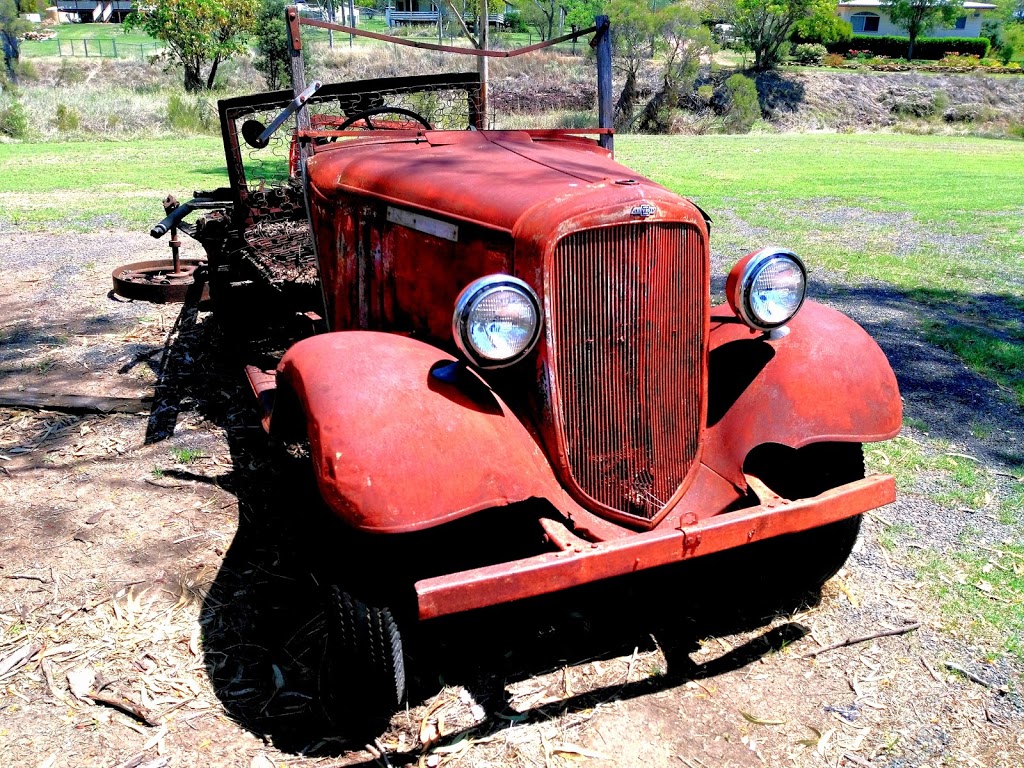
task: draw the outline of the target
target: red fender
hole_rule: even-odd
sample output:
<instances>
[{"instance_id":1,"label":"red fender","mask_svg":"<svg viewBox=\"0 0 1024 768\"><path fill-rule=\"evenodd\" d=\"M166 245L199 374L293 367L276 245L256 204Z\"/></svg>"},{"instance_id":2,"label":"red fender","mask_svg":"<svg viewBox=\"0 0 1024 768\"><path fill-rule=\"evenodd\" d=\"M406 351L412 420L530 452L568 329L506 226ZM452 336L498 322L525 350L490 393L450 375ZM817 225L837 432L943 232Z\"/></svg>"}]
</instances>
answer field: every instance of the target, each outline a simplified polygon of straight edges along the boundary
<instances>
[{"instance_id":1,"label":"red fender","mask_svg":"<svg viewBox=\"0 0 1024 768\"><path fill-rule=\"evenodd\" d=\"M533 435L479 377L464 367L449 371L448 380L431 372L455 361L451 356L423 342L393 334L353 331L323 334L299 342L288 351L278 367L278 380L293 391L305 411L311 452L321 495L330 507L356 529L384 533L402 533L428 528L481 510L544 496L564 510L577 509L560 487L543 452Z\"/></svg>"},{"instance_id":2,"label":"red fender","mask_svg":"<svg viewBox=\"0 0 1024 768\"><path fill-rule=\"evenodd\" d=\"M745 486L741 468L748 452L762 443L779 443L796 449L813 442L872 442L892 438L899 432L902 421L902 406L896 378L881 348L859 325L838 311L808 300L789 325L789 334L774 340L745 326L726 304L712 308L709 362L709 424L701 462L740 487Z\"/></svg>"}]
</instances>

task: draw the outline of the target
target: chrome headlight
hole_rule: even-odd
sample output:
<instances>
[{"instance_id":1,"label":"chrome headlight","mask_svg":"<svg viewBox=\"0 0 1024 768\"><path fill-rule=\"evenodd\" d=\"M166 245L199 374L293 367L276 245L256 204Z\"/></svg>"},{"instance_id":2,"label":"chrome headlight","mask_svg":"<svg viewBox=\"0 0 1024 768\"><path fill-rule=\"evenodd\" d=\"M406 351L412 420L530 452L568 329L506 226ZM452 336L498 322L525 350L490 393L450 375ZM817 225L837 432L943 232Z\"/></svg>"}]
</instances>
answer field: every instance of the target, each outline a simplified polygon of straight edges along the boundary
<instances>
[{"instance_id":1,"label":"chrome headlight","mask_svg":"<svg viewBox=\"0 0 1024 768\"><path fill-rule=\"evenodd\" d=\"M788 322L802 306L806 291L806 269L800 258L791 252L771 247L750 253L738 262L729 275L726 287L727 300L735 313L752 328L759 330L771 330Z\"/></svg>"},{"instance_id":2,"label":"chrome headlight","mask_svg":"<svg viewBox=\"0 0 1024 768\"><path fill-rule=\"evenodd\" d=\"M482 368L497 368L511 365L526 356L534 347L539 337L541 322L540 303L534 291L523 280L507 275L497 274L481 278L473 282L462 291L457 300L453 318L453 336L458 347L471 362Z\"/></svg>"}]
</instances>

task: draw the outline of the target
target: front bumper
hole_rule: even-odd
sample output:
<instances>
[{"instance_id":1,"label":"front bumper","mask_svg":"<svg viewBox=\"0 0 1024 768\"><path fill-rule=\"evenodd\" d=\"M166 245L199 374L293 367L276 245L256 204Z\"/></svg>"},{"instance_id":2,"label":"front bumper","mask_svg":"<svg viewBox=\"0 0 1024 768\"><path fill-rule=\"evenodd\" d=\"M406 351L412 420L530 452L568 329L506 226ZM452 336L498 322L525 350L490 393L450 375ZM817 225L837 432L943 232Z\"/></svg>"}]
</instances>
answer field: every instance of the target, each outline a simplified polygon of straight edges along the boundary
<instances>
[{"instance_id":1,"label":"front bumper","mask_svg":"<svg viewBox=\"0 0 1024 768\"><path fill-rule=\"evenodd\" d=\"M838 487L811 498L792 501L768 494L759 494L762 504L666 529L662 528L597 543L578 538L556 522L545 520L548 537L560 551L421 580L415 584L420 619L428 619L560 591L575 586L739 547L753 542L826 525L888 504L895 500L895 480L889 475L876 475Z\"/></svg>"}]
</instances>

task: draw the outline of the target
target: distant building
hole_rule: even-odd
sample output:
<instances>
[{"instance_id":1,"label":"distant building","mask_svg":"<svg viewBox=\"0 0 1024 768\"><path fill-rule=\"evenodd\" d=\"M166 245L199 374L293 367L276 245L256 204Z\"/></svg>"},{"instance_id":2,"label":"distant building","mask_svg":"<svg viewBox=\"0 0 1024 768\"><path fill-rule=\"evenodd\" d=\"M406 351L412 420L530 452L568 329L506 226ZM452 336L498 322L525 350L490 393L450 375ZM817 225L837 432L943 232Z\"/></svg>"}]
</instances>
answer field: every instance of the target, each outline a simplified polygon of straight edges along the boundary
<instances>
[{"instance_id":1,"label":"distant building","mask_svg":"<svg viewBox=\"0 0 1024 768\"><path fill-rule=\"evenodd\" d=\"M887 11L882 5L881 0L848 0L838 2L837 6L839 15L843 20L850 22L856 35L906 35L906 30L891 21ZM951 27L937 27L929 30L921 36L934 37L980 37L983 14L996 8L995 4L967 1L963 3L963 15L959 17Z\"/></svg>"},{"instance_id":2,"label":"distant building","mask_svg":"<svg viewBox=\"0 0 1024 768\"><path fill-rule=\"evenodd\" d=\"M105 22L120 23L134 10L133 0L57 0L58 17L61 22Z\"/></svg>"}]
</instances>

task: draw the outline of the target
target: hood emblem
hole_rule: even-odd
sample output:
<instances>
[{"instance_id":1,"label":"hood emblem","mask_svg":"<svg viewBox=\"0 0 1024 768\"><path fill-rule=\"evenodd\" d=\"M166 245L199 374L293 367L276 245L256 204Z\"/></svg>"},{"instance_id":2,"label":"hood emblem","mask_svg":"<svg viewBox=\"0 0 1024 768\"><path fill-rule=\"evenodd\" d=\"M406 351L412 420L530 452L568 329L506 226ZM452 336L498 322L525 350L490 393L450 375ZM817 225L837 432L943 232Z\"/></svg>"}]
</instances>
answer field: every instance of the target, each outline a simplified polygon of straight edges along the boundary
<instances>
[{"instance_id":1,"label":"hood emblem","mask_svg":"<svg viewBox=\"0 0 1024 768\"><path fill-rule=\"evenodd\" d=\"M652 204L648 203L644 203L633 206L629 215L646 218L656 214L659 210Z\"/></svg>"}]
</instances>

